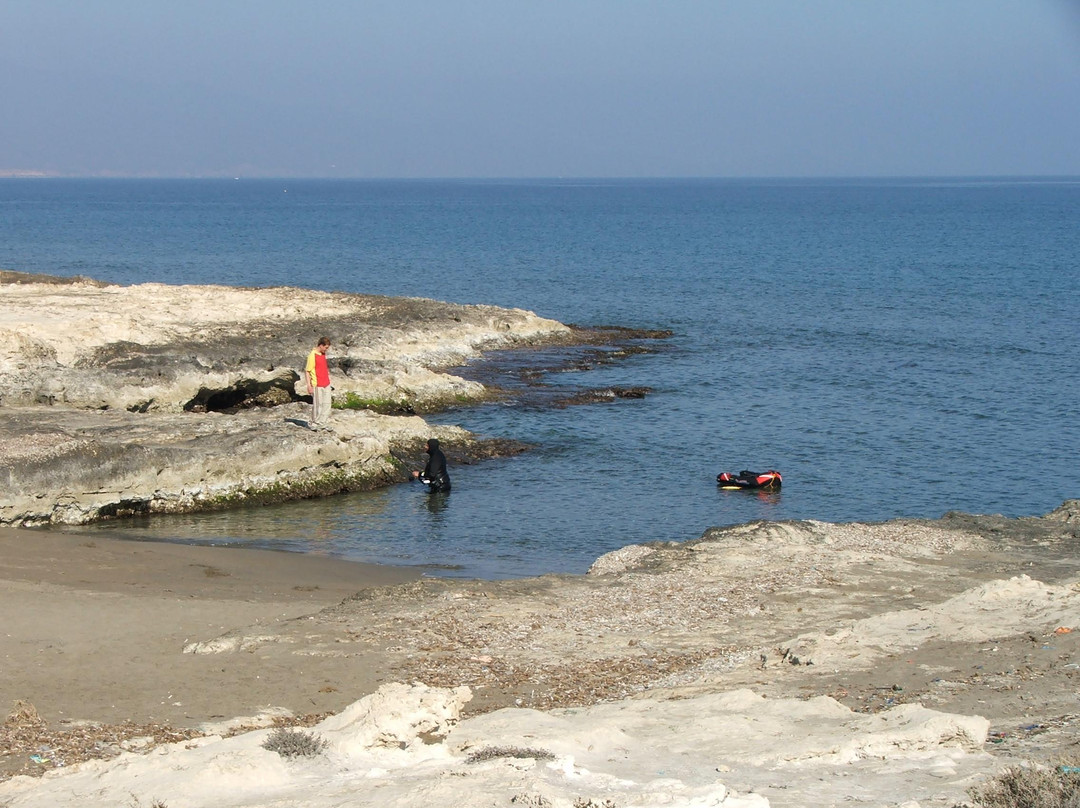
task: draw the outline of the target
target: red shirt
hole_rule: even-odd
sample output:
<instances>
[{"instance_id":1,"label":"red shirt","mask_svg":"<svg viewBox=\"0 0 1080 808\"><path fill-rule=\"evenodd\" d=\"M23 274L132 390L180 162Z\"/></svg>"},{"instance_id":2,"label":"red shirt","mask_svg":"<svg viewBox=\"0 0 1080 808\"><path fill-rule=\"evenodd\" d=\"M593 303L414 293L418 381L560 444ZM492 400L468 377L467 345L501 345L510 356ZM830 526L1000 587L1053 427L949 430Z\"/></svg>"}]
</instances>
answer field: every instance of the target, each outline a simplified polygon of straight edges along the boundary
<instances>
[{"instance_id":1,"label":"red shirt","mask_svg":"<svg viewBox=\"0 0 1080 808\"><path fill-rule=\"evenodd\" d=\"M315 361L315 374L318 387L326 387L330 385L330 380L328 370L326 355L316 352Z\"/></svg>"},{"instance_id":2,"label":"red shirt","mask_svg":"<svg viewBox=\"0 0 1080 808\"><path fill-rule=\"evenodd\" d=\"M305 369L309 376L309 381L314 377L314 387L326 387L330 386L330 381L327 364L327 360L325 354L321 353L317 350L314 350L309 354Z\"/></svg>"}]
</instances>

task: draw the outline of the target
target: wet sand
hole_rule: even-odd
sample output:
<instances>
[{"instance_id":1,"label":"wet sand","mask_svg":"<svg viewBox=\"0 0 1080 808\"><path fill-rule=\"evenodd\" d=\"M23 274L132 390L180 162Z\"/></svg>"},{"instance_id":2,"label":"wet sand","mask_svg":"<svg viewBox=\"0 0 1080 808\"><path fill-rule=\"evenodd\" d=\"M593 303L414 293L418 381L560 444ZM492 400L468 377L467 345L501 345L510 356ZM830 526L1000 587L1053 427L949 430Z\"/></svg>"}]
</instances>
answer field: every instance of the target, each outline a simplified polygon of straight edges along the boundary
<instances>
[{"instance_id":1,"label":"wet sand","mask_svg":"<svg viewBox=\"0 0 1080 808\"><path fill-rule=\"evenodd\" d=\"M153 721L181 725L254 714L267 707L282 707L300 713L325 711L333 706L320 698L320 689L341 684L327 674L305 671L302 660L271 666L247 653L222 660L181 653L185 645L241 626L271 629L337 603L361 590L417 579L415 571L284 552L144 542L0 527L0 661L4 670L0 706L6 715L15 700L29 701L51 725L81 720L111 723ZM366 680L364 666L353 666L348 677L359 690L371 690L376 682Z\"/></svg>"}]
</instances>

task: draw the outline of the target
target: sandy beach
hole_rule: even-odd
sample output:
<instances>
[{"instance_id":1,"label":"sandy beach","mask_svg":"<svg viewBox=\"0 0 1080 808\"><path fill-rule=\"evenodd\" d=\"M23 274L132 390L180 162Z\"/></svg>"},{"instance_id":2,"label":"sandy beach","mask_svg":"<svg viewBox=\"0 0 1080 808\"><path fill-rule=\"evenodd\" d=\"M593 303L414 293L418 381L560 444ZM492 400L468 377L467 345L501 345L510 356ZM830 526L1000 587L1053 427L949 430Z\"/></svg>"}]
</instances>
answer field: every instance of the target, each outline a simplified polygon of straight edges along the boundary
<instances>
[{"instance_id":1,"label":"sandy beach","mask_svg":"<svg viewBox=\"0 0 1080 808\"><path fill-rule=\"evenodd\" d=\"M526 741L581 763L592 747L620 735L625 753L592 762L590 772L623 758L623 786L607 780L555 782L543 761L493 762L472 788L508 795L505 802L462 801L467 805L508 804L515 787L503 779L528 779L540 805L572 805L572 789L623 805L953 805L973 786L1012 761L1057 761L1075 754L1080 726L1080 583L1074 552L1079 506L1074 501L1044 518L1023 520L955 515L933 522L900 520L883 524L760 523L713 531L687 543L632 546L600 558L589 574L499 582L423 580L404 570L274 552L142 543L13 529L0 531L0 612L3 616L4 703L13 711L5 726L4 773L47 773L45 780L17 777L0 786L0 805L65 805L111 793L104 783L140 760L156 772L192 765L121 750L130 736L157 737L155 754L181 755L236 755L225 744L256 745L268 729L222 739L229 722L250 727L286 715L332 739L370 721L397 738L398 764L379 763L381 787L354 804L378 804L378 793L423 806L461 797L438 772L418 801L413 767L439 750L441 765L459 765L466 751ZM259 791L255 772L233 802L206 802L172 783L168 805L340 804L328 795L297 803ZM630 773L661 760L687 770L662 789L666 803ZM98 741L86 754L62 760L63 732L85 733L88 720ZM734 721L751 722L759 736L716 732ZM664 745L669 725L698 741ZM126 725L117 742L101 743L106 728ZM703 760L726 760L701 779ZM53 734L20 734L30 723ZM792 726L813 726L800 741Z\"/></svg>"},{"instance_id":2,"label":"sandy beach","mask_svg":"<svg viewBox=\"0 0 1080 808\"><path fill-rule=\"evenodd\" d=\"M340 706L341 698L327 701L327 693L341 685L301 666L270 667L245 654L226 663L178 653L187 642L245 625L270 627L317 611L363 589L403 582L417 577L409 571L295 554L137 542L0 528L0 612L3 616L3 705L10 710L15 699L29 702L57 730L82 718L104 723L161 723L180 726L258 713L265 708L284 708L298 713L323 712ZM358 686L369 690L373 685L361 667L350 675Z\"/></svg>"}]
</instances>

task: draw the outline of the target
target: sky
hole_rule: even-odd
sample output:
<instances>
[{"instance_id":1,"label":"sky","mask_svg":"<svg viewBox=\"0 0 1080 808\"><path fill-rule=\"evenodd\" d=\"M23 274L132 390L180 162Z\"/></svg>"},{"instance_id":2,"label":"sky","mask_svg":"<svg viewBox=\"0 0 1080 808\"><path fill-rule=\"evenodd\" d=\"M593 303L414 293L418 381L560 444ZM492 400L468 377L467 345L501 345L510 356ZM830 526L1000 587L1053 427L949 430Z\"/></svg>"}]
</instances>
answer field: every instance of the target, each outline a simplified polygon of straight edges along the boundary
<instances>
[{"instance_id":1,"label":"sky","mask_svg":"<svg viewBox=\"0 0 1080 808\"><path fill-rule=\"evenodd\" d=\"M590 177L812 177L1080 175L1080 0L391 0L0 0L0 173L39 172L66 176L452 178Z\"/></svg>"}]
</instances>

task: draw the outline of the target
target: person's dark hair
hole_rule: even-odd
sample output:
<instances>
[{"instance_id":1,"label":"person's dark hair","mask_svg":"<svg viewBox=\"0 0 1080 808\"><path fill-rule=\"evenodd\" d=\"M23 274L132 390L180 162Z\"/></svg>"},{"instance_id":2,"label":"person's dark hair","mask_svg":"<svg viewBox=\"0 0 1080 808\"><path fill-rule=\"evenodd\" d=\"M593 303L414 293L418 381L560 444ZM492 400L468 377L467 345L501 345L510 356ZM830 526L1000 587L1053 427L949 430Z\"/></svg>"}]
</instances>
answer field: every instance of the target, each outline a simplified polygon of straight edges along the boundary
<instances>
[{"instance_id":1,"label":"person's dark hair","mask_svg":"<svg viewBox=\"0 0 1080 808\"><path fill-rule=\"evenodd\" d=\"M328 346L331 345L331 340L327 337L324 336L319 338L317 345L320 346L324 345Z\"/></svg>"}]
</instances>

